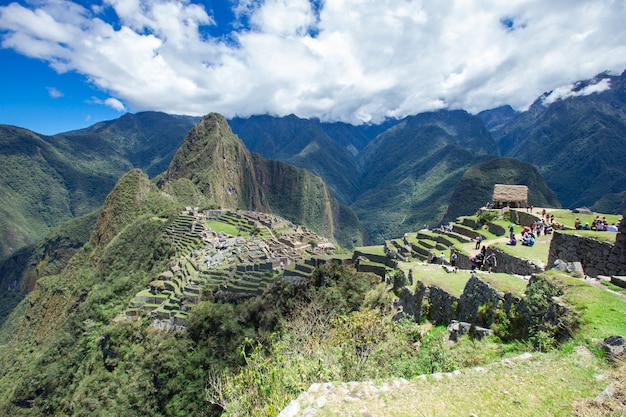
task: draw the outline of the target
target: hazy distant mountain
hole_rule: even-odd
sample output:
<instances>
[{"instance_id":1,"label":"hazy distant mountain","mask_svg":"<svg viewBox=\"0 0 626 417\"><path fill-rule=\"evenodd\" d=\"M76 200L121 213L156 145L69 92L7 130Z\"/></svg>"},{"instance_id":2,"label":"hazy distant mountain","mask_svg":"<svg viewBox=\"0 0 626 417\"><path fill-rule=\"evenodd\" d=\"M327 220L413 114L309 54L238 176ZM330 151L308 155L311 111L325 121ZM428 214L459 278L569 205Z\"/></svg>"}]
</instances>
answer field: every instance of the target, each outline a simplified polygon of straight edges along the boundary
<instances>
[{"instance_id":1,"label":"hazy distant mountain","mask_svg":"<svg viewBox=\"0 0 626 417\"><path fill-rule=\"evenodd\" d=\"M477 114L477 117L482 120L489 131L494 134L517 118L521 113L516 111L509 105L505 105L493 109L485 110Z\"/></svg>"},{"instance_id":2,"label":"hazy distant mountain","mask_svg":"<svg viewBox=\"0 0 626 417\"><path fill-rule=\"evenodd\" d=\"M134 167L140 168L151 177L164 171L182 142L186 134L201 118L197 117L172 115L160 112L142 112L135 114L127 114L117 119L98 123L90 127L58 135L68 137L73 141L78 140L87 140L91 137L96 137L114 146L123 157Z\"/></svg>"},{"instance_id":3,"label":"hazy distant mountain","mask_svg":"<svg viewBox=\"0 0 626 417\"><path fill-rule=\"evenodd\" d=\"M626 155L621 150L626 149L626 71L619 76L601 74L591 80L582 81L574 85L571 91L545 93L527 111L508 121L504 126L492 131L502 154L534 164L565 207L592 206L608 194L618 194L626 190ZM602 90L601 85L611 87L596 93L582 95L585 89ZM610 211L616 213L622 212L617 204ZM559 94L566 98L554 99L554 94ZM603 208L610 208L604 203Z\"/></svg>"}]
</instances>

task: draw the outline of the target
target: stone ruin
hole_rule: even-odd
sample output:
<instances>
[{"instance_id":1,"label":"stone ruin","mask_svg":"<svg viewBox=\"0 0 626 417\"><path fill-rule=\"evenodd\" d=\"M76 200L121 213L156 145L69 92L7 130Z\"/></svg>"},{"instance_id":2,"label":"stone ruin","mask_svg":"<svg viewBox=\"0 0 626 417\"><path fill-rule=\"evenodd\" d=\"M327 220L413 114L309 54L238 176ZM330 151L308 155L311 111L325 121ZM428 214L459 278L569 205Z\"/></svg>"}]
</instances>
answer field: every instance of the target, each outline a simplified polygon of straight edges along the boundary
<instances>
[{"instance_id":1,"label":"stone ruin","mask_svg":"<svg viewBox=\"0 0 626 417\"><path fill-rule=\"evenodd\" d=\"M150 283L148 288L140 292L131 300L123 317L129 319L136 319L142 316L148 316L153 319L153 328L186 331L188 314L201 299L203 292L214 292L234 296L252 296L260 294L281 275L290 279L307 277L314 269L303 262L314 256L325 256L332 253L335 248L331 242L301 226L296 226L286 220L276 216L263 213L235 210L214 210L200 211L196 208L187 207L172 223L165 232L175 248L176 254L167 271L163 272ZM206 220L214 220L237 227L242 235L234 236L210 228ZM290 273L284 269L288 265L296 265Z\"/></svg>"}]
</instances>

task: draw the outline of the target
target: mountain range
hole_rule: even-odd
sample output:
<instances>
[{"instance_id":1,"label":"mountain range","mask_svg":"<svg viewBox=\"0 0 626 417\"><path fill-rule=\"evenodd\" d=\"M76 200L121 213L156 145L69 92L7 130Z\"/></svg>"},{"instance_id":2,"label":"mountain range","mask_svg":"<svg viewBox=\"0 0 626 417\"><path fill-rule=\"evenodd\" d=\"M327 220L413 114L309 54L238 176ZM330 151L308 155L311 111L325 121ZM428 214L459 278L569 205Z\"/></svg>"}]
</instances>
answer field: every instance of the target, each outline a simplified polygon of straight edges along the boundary
<instances>
[{"instance_id":1,"label":"mountain range","mask_svg":"<svg viewBox=\"0 0 626 417\"><path fill-rule=\"evenodd\" d=\"M379 276L351 273L336 263L327 268L299 265L313 276L310 292L296 275L277 281L259 296L227 303L211 290L195 288L202 301L192 307L186 332L156 332L151 313L136 321L122 319L141 292L148 310L155 296L170 292L172 305L183 311L179 284L165 284L161 277L179 272L193 278L199 276L192 242L201 240L192 220L182 225L176 221L191 208L270 213L284 218L349 247L379 241L473 212L490 199L494 183L528 184L531 204L559 207L562 203L603 205L618 213L623 207L625 165L613 147L625 148L623 78L602 75L623 92L608 90L589 96L576 95L552 102L548 93L524 113L505 107L473 115L461 110L424 113L376 126L355 126L289 117L279 118L265 116L228 120L213 112L200 119L152 112L132 114L77 131L47 137L15 126L0 126L1 208L0 311L0 412L4 415L219 415L219 407L209 399L211 384L237 379L246 390L261 377L274 377L259 360L263 342L269 347L280 326L302 329L316 339L319 322L329 321L323 311L336 309L345 323L345 340L357 340L347 326L359 328L370 319L356 311L367 304L376 314L393 304ZM248 363L259 363L258 375L229 373ZM315 358L315 380L325 378L324 358ZM407 357L416 357L417 332L412 329ZM274 276L275 272L252 270L240 283L255 276ZM525 151L551 149L552 158ZM285 340L289 352L304 339ZM569 139L567 153L558 153L558 144ZM273 384L261 379L262 391L272 390ZM359 345L349 345L345 352L359 352ZM193 290L196 283L190 277L184 284ZM234 270L252 267L241 261ZM178 227L187 228L177 242ZM559 182L567 172L570 182ZM268 241L279 239L269 231ZM394 274L394 283L405 280ZM595 192L595 185L609 194Z\"/></svg>"},{"instance_id":2,"label":"mountain range","mask_svg":"<svg viewBox=\"0 0 626 417\"><path fill-rule=\"evenodd\" d=\"M535 204L546 202L571 208L585 206L611 213L622 212L626 196L626 162L617 150L626 147L626 76L624 72L619 76L604 74L576 84L567 98L552 101L546 92L525 112L517 112L506 106L472 115L462 110L428 112L376 125L356 126L302 119L294 115L283 117L257 116L228 120L229 125L249 150L269 160L279 160L305 169L322 178L344 214L354 220L355 212L360 225L367 233L365 240L378 243L408 230L452 219L459 201L473 201L464 212L475 210L491 198L490 184L520 182L536 169L532 198ZM200 119L154 112L144 112L97 124L84 129L46 137L19 127L0 125L0 160L3 166L0 188L3 204L0 210L0 259L44 237L50 230L68 220L97 210L118 179L131 168L139 168L151 178L164 172L188 133ZM501 157L507 158L494 163L500 167L478 183L471 181L477 174L468 175L468 169ZM583 96L576 92L604 81L612 88ZM343 235L342 244L350 246L363 240L338 231ZM460 200L456 191L462 178L464 194L473 198ZM266 209L268 202L256 201L256 207ZM275 200L273 210L277 210L281 203ZM512 158L527 163L518 165Z\"/></svg>"}]
</instances>

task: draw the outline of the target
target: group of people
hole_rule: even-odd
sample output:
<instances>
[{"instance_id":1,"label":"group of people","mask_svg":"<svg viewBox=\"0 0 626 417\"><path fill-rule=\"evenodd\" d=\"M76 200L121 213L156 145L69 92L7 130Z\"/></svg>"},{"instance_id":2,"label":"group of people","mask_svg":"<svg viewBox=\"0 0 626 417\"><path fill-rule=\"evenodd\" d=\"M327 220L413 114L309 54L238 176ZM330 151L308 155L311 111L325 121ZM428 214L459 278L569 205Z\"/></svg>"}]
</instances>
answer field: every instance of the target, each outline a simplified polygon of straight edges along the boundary
<instances>
[{"instance_id":1,"label":"group of people","mask_svg":"<svg viewBox=\"0 0 626 417\"><path fill-rule=\"evenodd\" d=\"M487 250L486 246L482 246L479 253L474 256L470 258L471 268L472 271L479 270L485 270L491 273L497 266L497 258L494 252L492 250L487 256Z\"/></svg>"},{"instance_id":2,"label":"group of people","mask_svg":"<svg viewBox=\"0 0 626 417\"><path fill-rule=\"evenodd\" d=\"M579 218L576 218L574 226L576 230L591 230L602 231L617 232L619 229L619 224L621 223L621 219L618 223L609 224L604 215L601 219L598 214L590 226L589 223L582 224Z\"/></svg>"}]
</instances>

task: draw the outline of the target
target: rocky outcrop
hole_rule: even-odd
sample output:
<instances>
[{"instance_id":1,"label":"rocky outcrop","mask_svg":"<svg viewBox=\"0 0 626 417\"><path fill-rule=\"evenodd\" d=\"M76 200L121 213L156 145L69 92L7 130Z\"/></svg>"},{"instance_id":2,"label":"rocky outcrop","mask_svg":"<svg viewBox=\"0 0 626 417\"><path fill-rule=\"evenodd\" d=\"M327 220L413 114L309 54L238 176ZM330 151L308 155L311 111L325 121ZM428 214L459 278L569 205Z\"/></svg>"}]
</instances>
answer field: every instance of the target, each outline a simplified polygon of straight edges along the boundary
<instances>
[{"instance_id":1,"label":"rocky outcrop","mask_svg":"<svg viewBox=\"0 0 626 417\"><path fill-rule=\"evenodd\" d=\"M626 356L626 337L622 336L611 336L605 339L597 346L605 352L609 360L614 361L623 360Z\"/></svg>"}]
</instances>

